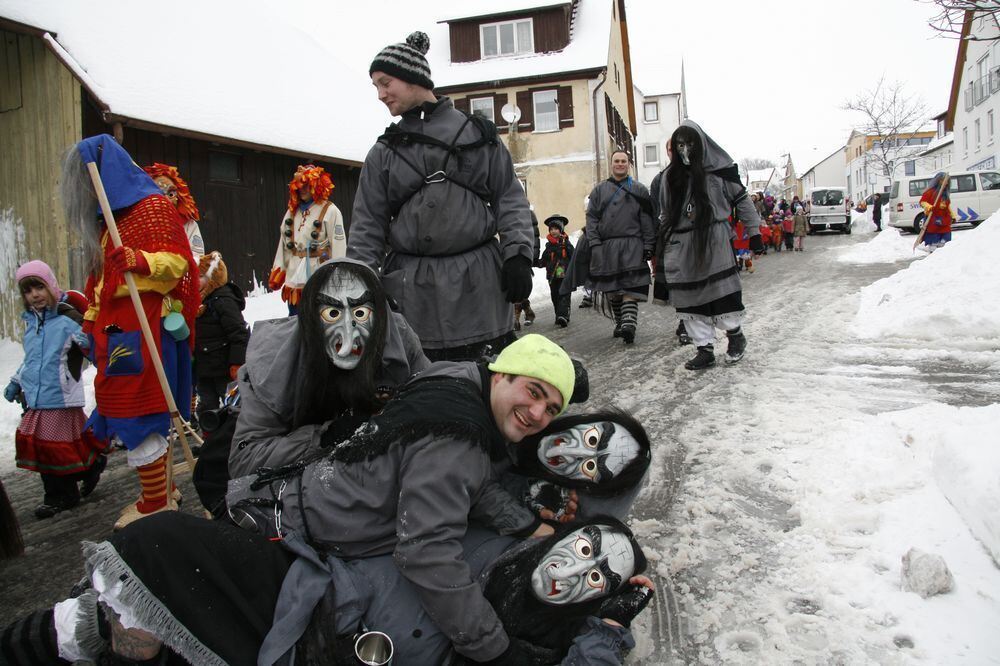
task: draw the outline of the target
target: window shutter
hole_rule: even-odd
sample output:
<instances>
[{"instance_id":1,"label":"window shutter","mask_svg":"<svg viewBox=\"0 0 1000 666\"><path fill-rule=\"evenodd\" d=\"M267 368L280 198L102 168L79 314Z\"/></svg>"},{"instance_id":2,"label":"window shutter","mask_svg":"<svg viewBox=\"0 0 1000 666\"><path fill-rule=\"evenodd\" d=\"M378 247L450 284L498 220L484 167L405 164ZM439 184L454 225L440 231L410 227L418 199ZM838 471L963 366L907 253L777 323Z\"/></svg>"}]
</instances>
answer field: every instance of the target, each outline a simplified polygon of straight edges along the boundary
<instances>
[{"instance_id":1,"label":"window shutter","mask_svg":"<svg viewBox=\"0 0 1000 666\"><path fill-rule=\"evenodd\" d=\"M518 126L518 131L533 131L533 99L530 91L518 91L516 94L516 103L521 112L521 117Z\"/></svg>"},{"instance_id":2,"label":"window shutter","mask_svg":"<svg viewBox=\"0 0 1000 666\"><path fill-rule=\"evenodd\" d=\"M572 87L562 86L557 89L557 97L560 129L572 127L574 123L574 115L572 91Z\"/></svg>"},{"instance_id":3,"label":"window shutter","mask_svg":"<svg viewBox=\"0 0 1000 666\"><path fill-rule=\"evenodd\" d=\"M464 97L459 99L453 99L453 103L456 109L463 112L467 114L470 113L470 103L468 97Z\"/></svg>"},{"instance_id":4,"label":"window shutter","mask_svg":"<svg viewBox=\"0 0 1000 666\"><path fill-rule=\"evenodd\" d=\"M508 122L502 118L501 111L503 106L509 103L509 98L507 93L499 93L494 95L494 111L498 133L502 134L508 132L509 128Z\"/></svg>"}]
</instances>

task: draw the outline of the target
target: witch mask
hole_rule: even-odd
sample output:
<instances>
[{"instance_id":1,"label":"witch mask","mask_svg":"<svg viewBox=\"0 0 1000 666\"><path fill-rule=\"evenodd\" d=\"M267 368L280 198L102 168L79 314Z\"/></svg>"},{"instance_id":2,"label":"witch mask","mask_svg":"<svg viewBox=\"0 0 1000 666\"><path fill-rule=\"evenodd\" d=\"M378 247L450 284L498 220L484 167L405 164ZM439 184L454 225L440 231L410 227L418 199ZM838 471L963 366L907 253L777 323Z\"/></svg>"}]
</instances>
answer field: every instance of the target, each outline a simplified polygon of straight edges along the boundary
<instances>
[{"instance_id":1,"label":"witch mask","mask_svg":"<svg viewBox=\"0 0 1000 666\"><path fill-rule=\"evenodd\" d=\"M352 370L357 367L365 351L374 327L373 296L361 279L344 271L334 272L319 291L316 304L327 354L334 366L342 370Z\"/></svg>"},{"instance_id":2,"label":"witch mask","mask_svg":"<svg viewBox=\"0 0 1000 666\"><path fill-rule=\"evenodd\" d=\"M551 605L574 604L604 597L613 593L636 573L636 556L633 543L627 535L612 527L590 524L572 532L554 544L543 556L531 574L531 586L534 596L541 602Z\"/></svg>"},{"instance_id":3,"label":"witch mask","mask_svg":"<svg viewBox=\"0 0 1000 666\"><path fill-rule=\"evenodd\" d=\"M598 483L612 479L641 454L640 444L626 428L611 421L576 424L544 437L537 448L539 462L552 473L564 478Z\"/></svg>"}]
</instances>

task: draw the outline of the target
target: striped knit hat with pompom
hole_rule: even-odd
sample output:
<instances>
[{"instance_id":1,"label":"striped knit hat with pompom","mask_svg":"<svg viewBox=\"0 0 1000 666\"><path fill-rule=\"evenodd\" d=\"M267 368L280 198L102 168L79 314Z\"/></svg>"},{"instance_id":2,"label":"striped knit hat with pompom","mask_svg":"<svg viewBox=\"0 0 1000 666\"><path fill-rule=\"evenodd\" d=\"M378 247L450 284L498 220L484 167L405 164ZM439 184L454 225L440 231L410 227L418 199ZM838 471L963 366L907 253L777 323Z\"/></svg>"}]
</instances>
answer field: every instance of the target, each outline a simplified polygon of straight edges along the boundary
<instances>
[{"instance_id":1,"label":"striped knit hat with pompom","mask_svg":"<svg viewBox=\"0 0 1000 666\"><path fill-rule=\"evenodd\" d=\"M432 90L434 87L429 66L425 56L429 49L430 43L428 35L423 32L417 31L410 34L404 43L391 44L380 51L371 64L369 71L369 75L376 71L380 71L407 82Z\"/></svg>"}]
</instances>

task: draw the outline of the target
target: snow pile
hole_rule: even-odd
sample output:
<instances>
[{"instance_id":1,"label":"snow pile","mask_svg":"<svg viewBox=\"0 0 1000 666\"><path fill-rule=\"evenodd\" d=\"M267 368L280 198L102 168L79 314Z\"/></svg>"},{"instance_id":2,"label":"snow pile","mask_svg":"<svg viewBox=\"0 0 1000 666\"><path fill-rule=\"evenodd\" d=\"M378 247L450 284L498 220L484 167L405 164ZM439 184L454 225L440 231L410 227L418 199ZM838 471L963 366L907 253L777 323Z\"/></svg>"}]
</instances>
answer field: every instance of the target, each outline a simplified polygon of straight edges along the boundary
<instances>
[{"instance_id":1,"label":"snow pile","mask_svg":"<svg viewBox=\"0 0 1000 666\"><path fill-rule=\"evenodd\" d=\"M941 423L949 424L941 436L933 457L933 474L938 486L959 513L974 535L986 548L996 563L1000 567L1000 439L997 435L996 424L1000 423L1000 403L981 408L941 408Z\"/></svg>"},{"instance_id":2,"label":"snow pile","mask_svg":"<svg viewBox=\"0 0 1000 666\"><path fill-rule=\"evenodd\" d=\"M921 261L911 263L907 268L862 289L860 293L860 305L852 327L855 334L862 338L900 337L910 339L960 341L984 343L992 346L1000 335L1000 309L988 305L989 297L1000 292L1000 266L995 257L995 249L1000 243L1000 214L995 214L975 229L956 234L954 240Z\"/></svg>"},{"instance_id":3,"label":"snow pile","mask_svg":"<svg viewBox=\"0 0 1000 666\"><path fill-rule=\"evenodd\" d=\"M913 251L913 243L915 236L903 236L898 229L891 227L886 227L883 232L874 235L869 241L851 246L838 256L838 261L845 263L867 264L872 263L889 263L897 261L906 261L922 255L915 255Z\"/></svg>"},{"instance_id":4,"label":"snow pile","mask_svg":"<svg viewBox=\"0 0 1000 666\"><path fill-rule=\"evenodd\" d=\"M852 209L851 213L852 233L857 233L862 234L874 232L876 228L874 223L871 218L871 213L870 209L865 212L859 212L855 209ZM883 220L887 220L888 216L886 211L883 211Z\"/></svg>"},{"instance_id":5,"label":"snow pile","mask_svg":"<svg viewBox=\"0 0 1000 666\"><path fill-rule=\"evenodd\" d=\"M15 447L14 442L15 432L20 422L22 409L18 403L9 403L4 399L0 399L0 471L6 471L15 467ZM0 339L0 386L6 386L10 378L15 374L23 359L23 349L20 343L5 339Z\"/></svg>"}]
</instances>

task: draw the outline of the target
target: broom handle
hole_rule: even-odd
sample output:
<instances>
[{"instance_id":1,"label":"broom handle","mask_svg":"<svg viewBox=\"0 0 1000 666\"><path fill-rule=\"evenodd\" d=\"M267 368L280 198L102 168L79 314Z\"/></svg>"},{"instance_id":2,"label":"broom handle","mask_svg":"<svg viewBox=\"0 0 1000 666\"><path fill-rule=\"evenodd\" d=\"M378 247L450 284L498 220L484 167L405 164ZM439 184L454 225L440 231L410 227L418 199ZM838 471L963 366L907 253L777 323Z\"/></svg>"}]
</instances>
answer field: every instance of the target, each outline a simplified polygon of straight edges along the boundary
<instances>
[{"instance_id":1,"label":"broom handle","mask_svg":"<svg viewBox=\"0 0 1000 666\"><path fill-rule=\"evenodd\" d=\"M170 389L160 357L132 273L125 272L124 277L153 365L163 393L171 420L180 439L184 456L192 470L195 462L186 437L186 424L180 414ZM117 248L122 246L120 235L96 163L88 161L87 166L108 230L113 246ZM172 490L173 473L172 446L168 441L167 470L168 499Z\"/></svg>"}]
</instances>

